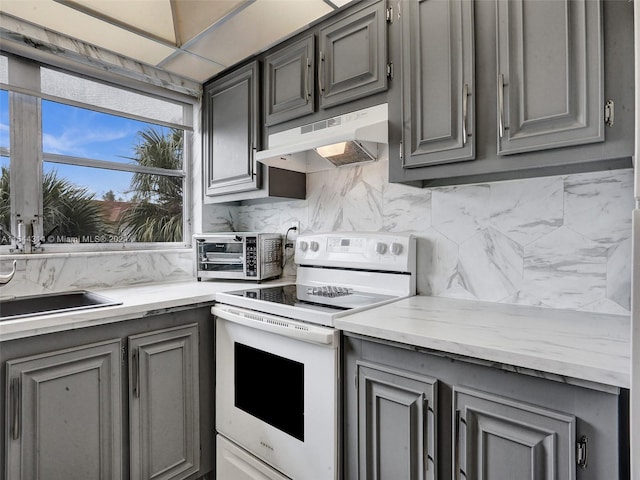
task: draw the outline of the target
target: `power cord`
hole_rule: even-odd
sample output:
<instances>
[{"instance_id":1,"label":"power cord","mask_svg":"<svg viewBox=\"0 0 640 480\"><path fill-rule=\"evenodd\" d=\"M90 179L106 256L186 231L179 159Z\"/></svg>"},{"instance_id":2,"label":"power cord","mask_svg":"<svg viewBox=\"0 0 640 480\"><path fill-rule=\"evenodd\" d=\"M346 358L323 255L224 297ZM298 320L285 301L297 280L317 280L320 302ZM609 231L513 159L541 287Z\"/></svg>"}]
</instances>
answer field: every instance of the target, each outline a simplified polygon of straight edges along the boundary
<instances>
[{"instance_id":1,"label":"power cord","mask_svg":"<svg viewBox=\"0 0 640 480\"><path fill-rule=\"evenodd\" d=\"M293 231L297 231L297 227L293 226L293 227L288 228L285 235L284 247L283 256L282 267L283 273L286 264L287 258L287 249L292 248L294 248L294 243L290 242L289 243L288 237L289 233L293 230Z\"/></svg>"}]
</instances>

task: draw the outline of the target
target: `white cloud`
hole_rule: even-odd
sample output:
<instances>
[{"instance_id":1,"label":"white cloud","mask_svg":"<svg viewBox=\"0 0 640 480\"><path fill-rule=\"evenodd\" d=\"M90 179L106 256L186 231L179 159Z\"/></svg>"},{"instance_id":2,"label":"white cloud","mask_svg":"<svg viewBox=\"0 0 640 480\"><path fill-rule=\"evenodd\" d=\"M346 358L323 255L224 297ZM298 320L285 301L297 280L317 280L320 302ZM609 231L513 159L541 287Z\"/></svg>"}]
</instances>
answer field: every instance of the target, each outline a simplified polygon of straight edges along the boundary
<instances>
[{"instance_id":1,"label":"white cloud","mask_svg":"<svg viewBox=\"0 0 640 480\"><path fill-rule=\"evenodd\" d=\"M85 156L94 157L90 153L91 149L87 150L87 146L93 145L97 143L106 143L121 140L131 135L130 130L112 130L106 129L82 130L74 127L65 129L61 135L54 135L43 133L43 150L48 153L78 156Z\"/></svg>"}]
</instances>

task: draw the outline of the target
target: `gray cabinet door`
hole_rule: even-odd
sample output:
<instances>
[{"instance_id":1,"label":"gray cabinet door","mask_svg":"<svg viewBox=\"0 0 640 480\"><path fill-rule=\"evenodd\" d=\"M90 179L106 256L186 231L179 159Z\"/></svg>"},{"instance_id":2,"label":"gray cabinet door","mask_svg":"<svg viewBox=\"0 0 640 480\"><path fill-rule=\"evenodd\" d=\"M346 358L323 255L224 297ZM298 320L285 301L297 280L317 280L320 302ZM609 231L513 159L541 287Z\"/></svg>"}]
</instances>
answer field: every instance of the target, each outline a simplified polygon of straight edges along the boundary
<instances>
[{"instance_id":1,"label":"gray cabinet door","mask_svg":"<svg viewBox=\"0 0 640 480\"><path fill-rule=\"evenodd\" d=\"M254 160L254 153L258 147L259 109L258 102L259 92L258 63L254 62L206 86L204 92L203 140L205 162L205 194L212 196L259 189L259 172Z\"/></svg>"},{"instance_id":2,"label":"gray cabinet door","mask_svg":"<svg viewBox=\"0 0 640 480\"><path fill-rule=\"evenodd\" d=\"M437 479L435 466L436 450L436 433L435 420L437 413L436 402L436 380L431 378L379 365L357 361L358 400L358 441L359 479L393 480L398 479L423 480L433 480Z\"/></svg>"},{"instance_id":3,"label":"gray cabinet door","mask_svg":"<svg viewBox=\"0 0 640 480\"><path fill-rule=\"evenodd\" d=\"M315 64L314 60L315 48L315 35L310 35L294 43L265 57L264 62L264 80L265 124L272 125L303 116L314 112L315 96L314 92Z\"/></svg>"},{"instance_id":4,"label":"gray cabinet door","mask_svg":"<svg viewBox=\"0 0 640 480\"><path fill-rule=\"evenodd\" d=\"M198 329L196 324L129 336L129 364L130 452L131 480L172 480L185 478L199 470L200 462L198 355Z\"/></svg>"},{"instance_id":5,"label":"gray cabinet door","mask_svg":"<svg viewBox=\"0 0 640 480\"><path fill-rule=\"evenodd\" d=\"M387 42L385 2L379 1L321 28L319 32L318 86L320 97L319 103L322 109L337 105L387 89Z\"/></svg>"},{"instance_id":6,"label":"gray cabinet door","mask_svg":"<svg viewBox=\"0 0 640 480\"><path fill-rule=\"evenodd\" d=\"M402 3L402 59L403 91L402 95L403 125L403 166L407 168L474 159L475 153L474 21L473 2L465 0L407 0Z\"/></svg>"},{"instance_id":7,"label":"gray cabinet door","mask_svg":"<svg viewBox=\"0 0 640 480\"><path fill-rule=\"evenodd\" d=\"M507 154L604 141L603 111L603 32L600 0L564 0L548 1L526 0L497 0L497 58L498 154Z\"/></svg>"},{"instance_id":8,"label":"gray cabinet door","mask_svg":"<svg viewBox=\"0 0 640 480\"><path fill-rule=\"evenodd\" d=\"M7 448L6 479L40 480L57 479L74 480L122 478L122 437L120 340L105 342L7 361Z\"/></svg>"},{"instance_id":9,"label":"gray cabinet door","mask_svg":"<svg viewBox=\"0 0 640 480\"><path fill-rule=\"evenodd\" d=\"M573 416L474 390L453 386L453 399L455 412L454 425L454 469L459 470L459 476L471 479L549 480L564 479L568 480L575 479L576 420Z\"/></svg>"}]
</instances>

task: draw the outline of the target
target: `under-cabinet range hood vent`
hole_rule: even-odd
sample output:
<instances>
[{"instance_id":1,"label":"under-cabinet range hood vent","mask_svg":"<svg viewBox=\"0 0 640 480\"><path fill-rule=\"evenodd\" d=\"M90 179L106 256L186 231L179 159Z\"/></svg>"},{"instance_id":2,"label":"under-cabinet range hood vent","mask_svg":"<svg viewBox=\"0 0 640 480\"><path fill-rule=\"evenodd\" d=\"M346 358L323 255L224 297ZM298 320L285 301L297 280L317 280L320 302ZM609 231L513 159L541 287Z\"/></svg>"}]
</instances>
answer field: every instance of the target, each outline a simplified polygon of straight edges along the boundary
<instances>
[{"instance_id":1,"label":"under-cabinet range hood vent","mask_svg":"<svg viewBox=\"0 0 640 480\"><path fill-rule=\"evenodd\" d=\"M321 171L349 165L356 165L377 160L379 145L388 143L388 105L386 103L276 133L268 136L269 148L256 153L256 160L268 166L308 173Z\"/></svg>"}]
</instances>

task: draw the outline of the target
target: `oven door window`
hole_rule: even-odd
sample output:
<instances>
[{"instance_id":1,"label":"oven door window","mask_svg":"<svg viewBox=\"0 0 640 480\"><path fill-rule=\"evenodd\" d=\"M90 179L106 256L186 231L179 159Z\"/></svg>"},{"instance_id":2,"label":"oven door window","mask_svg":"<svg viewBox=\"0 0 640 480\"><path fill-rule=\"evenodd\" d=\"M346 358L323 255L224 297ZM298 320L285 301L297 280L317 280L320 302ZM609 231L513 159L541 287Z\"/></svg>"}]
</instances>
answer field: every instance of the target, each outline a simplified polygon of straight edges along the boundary
<instances>
[{"instance_id":1,"label":"oven door window","mask_svg":"<svg viewBox=\"0 0 640 480\"><path fill-rule=\"evenodd\" d=\"M238 272L242 273L244 268L244 261L243 254L244 248L242 243L200 243L198 246L198 266L199 270L218 272Z\"/></svg>"},{"instance_id":2,"label":"oven door window","mask_svg":"<svg viewBox=\"0 0 640 480\"><path fill-rule=\"evenodd\" d=\"M304 441L304 364L236 342L234 346L235 365L234 372L235 392L234 401L236 407L286 433L301 441Z\"/></svg>"}]
</instances>

